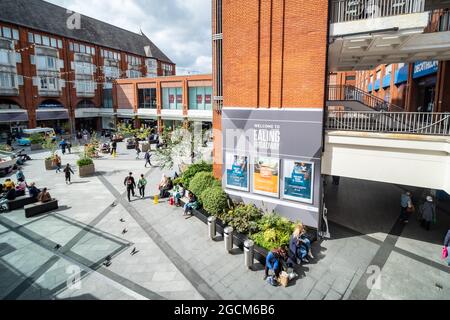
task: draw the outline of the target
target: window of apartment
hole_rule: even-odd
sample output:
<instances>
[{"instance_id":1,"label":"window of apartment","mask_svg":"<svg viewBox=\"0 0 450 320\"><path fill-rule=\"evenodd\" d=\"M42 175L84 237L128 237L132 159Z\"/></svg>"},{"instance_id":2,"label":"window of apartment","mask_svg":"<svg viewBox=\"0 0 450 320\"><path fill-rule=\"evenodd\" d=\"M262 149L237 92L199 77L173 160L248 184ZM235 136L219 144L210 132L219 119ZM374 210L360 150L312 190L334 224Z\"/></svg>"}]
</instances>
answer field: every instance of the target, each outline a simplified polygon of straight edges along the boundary
<instances>
[{"instance_id":1,"label":"window of apartment","mask_svg":"<svg viewBox=\"0 0 450 320\"><path fill-rule=\"evenodd\" d=\"M42 90L57 91L58 89L58 81L60 80L54 77L40 77L40 89Z\"/></svg>"},{"instance_id":2,"label":"window of apartment","mask_svg":"<svg viewBox=\"0 0 450 320\"><path fill-rule=\"evenodd\" d=\"M113 107L113 102L112 89L104 89L103 92L103 108L107 108L112 109Z\"/></svg>"},{"instance_id":3,"label":"window of apartment","mask_svg":"<svg viewBox=\"0 0 450 320\"><path fill-rule=\"evenodd\" d=\"M183 102L182 100L183 92L182 88L163 88L163 109L180 110L184 109L183 108Z\"/></svg>"},{"instance_id":4,"label":"window of apartment","mask_svg":"<svg viewBox=\"0 0 450 320\"><path fill-rule=\"evenodd\" d=\"M16 88L16 83L15 78L16 78L14 74L10 73L2 72L0 72L0 87L3 88Z\"/></svg>"},{"instance_id":5,"label":"window of apartment","mask_svg":"<svg viewBox=\"0 0 450 320\"><path fill-rule=\"evenodd\" d=\"M63 45L62 40L58 40L58 48L61 49L63 48Z\"/></svg>"},{"instance_id":6,"label":"window of apartment","mask_svg":"<svg viewBox=\"0 0 450 320\"><path fill-rule=\"evenodd\" d=\"M3 29L3 37L8 38L12 38L11 28L5 27L1 28Z\"/></svg>"},{"instance_id":7,"label":"window of apartment","mask_svg":"<svg viewBox=\"0 0 450 320\"><path fill-rule=\"evenodd\" d=\"M15 40L19 40L20 38L19 31L17 29L13 29L12 31L13 35L13 39Z\"/></svg>"},{"instance_id":8,"label":"window of apartment","mask_svg":"<svg viewBox=\"0 0 450 320\"><path fill-rule=\"evenodd\" d=\"M158 71L158 65L157 60L153 59L146 59L147 75L147 77L157 77Z\"/></svg>"},{"instance_id":9,"label":"window of apartment","mask_svg":"<svg viewBox=\"0 0 450 320\"><path fill-rule=\"evenodd\" d=\"M3 65L10 65L10 52L8 50L0 49L0 64Z\"/></svg>"},{"instance_id":10,"label":"window of apartment","mask_svg":"<svg viewBox=\"0 0 450 320\"><path fill-rule=\"evenodd\" d=\"M96 85L96 83L92 81L87 81L83 80L81 81L76 81L76 89L77 93L95 93Z\"/></svg>"},{"instance_id":11,"label":"window of apartment","mask_svg":"<svg viewBox=\"0 0 450 320\"><path fill-rule=\"evenodd\" d=\"M57 70L57 60L55 57L45 56L36 56L36 61L37 69L40 70Z\"/></svg>"},{"instance_id":12,"label":"window of apartment","mask_svg":"<svg viewBox=\"0 0 450 320\"><path fill-rule=\"evenodd\" d=\"M129 70L129 78L137 78L141 77L141 72L136 70Z\"/></svg>"},{"instance_id":13,"label":"window of apartment","mask_svg":"<svg viewBox=\"0 0 450 320\"><path fill-rule=\"evenodd\" d=\"M86 46L82 44L80 44L80 52L82 53L86 53Z\"/></svg>"},{"instance_id":14,"label":"window of apartment","mask_svg":"<svg viewBox=\"0 0 450 320\"><path fill-rule=\"evenodd\" d=\"M42 39L41 35L37 34L35 34L34 37L34 42L37 44L42 44Z\"/></svg>"},{"instance_id":15,"label":"window of apartment","mask_svg":"<svg viewBox=\"0 0 450 320\"><path fill-rule=\"evenodd\" d=\"M51 38L51 46L56 48L57 46L57 40L53 38Z\"/></svg>"},{"instance_id":16,"label":"window of apartment","mask_svg":"<svg viewBox=\"0 0 450 320\"><path fill-rule=\"evenodd\" d=\"M34 43L34 37L33 33L29 32L28 35L28 42L30 43Z\"/></svg>"},{"instance_id":17,"label":"window of apartment","mask_svg":"<svg viewBox=\"0 0 450 320\"><path fill-rule=\"evenodd\" d=\"M75 72L76 74L89 75L93 75L94 71L94 67L93 64L86 62L82 62L76 61L75 64Z\"/></svg>"},{"instance_id":18,"label":"window of apartment","mask_svg":"<svg viewBox=\"0 0 450 320\"><path fill-rule=\"evenodd\" d=\"M49 37L43 36L42 39L42 44L46 46L50 46L50 41Z\"/></svg>"},{"instance_id":19,"label":"window of apartment","mask_svg":"<svg viewBox=\"0 0 450 320\"><path fill-rule=\"evenodd\" d=\"M156 90L155 88L151 88L149 89L139 89L138 92L138 98L139 108L144 109L155 109L157 108L156 97Z\"/></svg>"},{"instance_id":20,"label":"window of apartment","mask_svg":"<svg viewBox=\"0 0 450 320\"><path fill-rule=\"evenodd\" d=\"M189 109L192 110L212 110L212 87L193 87L189 88Z\"/></svg>"}]
</instances>

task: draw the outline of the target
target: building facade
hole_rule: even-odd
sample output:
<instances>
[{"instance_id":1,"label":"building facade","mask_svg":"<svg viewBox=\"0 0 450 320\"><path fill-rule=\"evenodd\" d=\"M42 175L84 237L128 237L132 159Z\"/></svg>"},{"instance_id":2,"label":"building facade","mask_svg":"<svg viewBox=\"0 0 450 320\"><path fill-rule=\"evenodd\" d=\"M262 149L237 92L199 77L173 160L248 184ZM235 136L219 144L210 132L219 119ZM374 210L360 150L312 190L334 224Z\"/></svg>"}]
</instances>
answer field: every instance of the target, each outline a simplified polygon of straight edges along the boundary
<instances>
[{"instance_id":1,"label":"building facade","mask_svg":"<svg viewBox=\"0 0 450 320\"><path fill-rule=\"evenodd\" d=\"M149 39L143 34L136 34L88 17L76 14L61 7L39 0L3 0L0 5L0 128L2 132L13 131L19 128L33 128L39 126L52 127L63 133L81 129L109 129L114 121L113 96L113 83L118 79L175 75L175 64Z\"/></svg>"},{"instance_id":2,"label":"building facade","mask_svg":"<svg viewBox=\"0 0 450 320\"><path fill-rule=\"evenodd\" d=\"M125 79L117 80L114 86L114 109L118 121L131 124L137 127L145 126L156 127L160 130L164 128L172 128L182 127L187 122L202 123L204 129L211 129L212 125L212 110L213 104L212 75L194 75L192 76L175 76L151 78Z\"/></svg>"}]
</instances>

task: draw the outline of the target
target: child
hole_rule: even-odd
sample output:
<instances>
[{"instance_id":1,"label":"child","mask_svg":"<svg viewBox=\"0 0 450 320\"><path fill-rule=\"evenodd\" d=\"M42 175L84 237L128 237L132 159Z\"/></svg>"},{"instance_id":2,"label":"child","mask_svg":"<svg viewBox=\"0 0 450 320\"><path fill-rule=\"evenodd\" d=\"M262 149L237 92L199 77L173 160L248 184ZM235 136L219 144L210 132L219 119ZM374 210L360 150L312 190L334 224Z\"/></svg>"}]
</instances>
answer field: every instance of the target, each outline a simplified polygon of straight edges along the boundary
<instances>
[{"instance_id":1,"label":"child","mask_svg":"<svg viewBox=\"0 0 450 320\"><path fill-rule=\"evenodd\" d=\"M71 174L74 174L73 170L71 169L70 164L67 164L66 168L64 170L66 182L66 184L71 184Z\"/></svg>"},{"instance_id":2,"label":"child","mask_svg":"<svg viewBox=\"0 0 450 320\"><path fill-rule=\"evenodd\" d=\"M175 191L174 195L175 205L178 207L182 206L181 205L181 197L182 199L185 195L185 189L182 183L176 185L174 191Z\"/></svg>"}]
</instances>

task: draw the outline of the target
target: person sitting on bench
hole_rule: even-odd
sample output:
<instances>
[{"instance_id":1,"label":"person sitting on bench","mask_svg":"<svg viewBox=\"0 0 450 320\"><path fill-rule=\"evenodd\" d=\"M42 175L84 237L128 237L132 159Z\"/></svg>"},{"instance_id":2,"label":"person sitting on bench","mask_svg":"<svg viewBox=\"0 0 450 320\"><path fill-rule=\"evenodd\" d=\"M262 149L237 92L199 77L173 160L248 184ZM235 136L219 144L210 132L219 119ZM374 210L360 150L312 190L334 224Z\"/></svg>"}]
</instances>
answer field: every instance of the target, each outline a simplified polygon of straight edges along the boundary
<instances>
[{"instance_id":1,"label":"person sitting on bench","mask_svg":"<svg viewBox=\"0 0 450 320\"><path fill-rule=\"evenodd\" d=\"M189 192L188 197L189 201L185 204L184 209L184 216L191 215L193 214L193 209L194 209L198 206L197 197L191 192Z\"/></svg>"},{"instance_id":2,"label":"person sitting on bench","mask_svg":"<svg viewBox=\"0 0 450 320\"><path fill-rule=\"evenodd\" d=\"M15 188L15 184L14 183L11 179L6 179L8 180L5 180L4 186L5 190L8 190L12 188Z\"/></svg>"},{"instance_id":3,"label":"person sitting on bench","mask_svg":"<svg viewBox=\"0 0 450 320\"><path fill-rule=\"evenodd\" d=\"M4 195L0 199L0 209L3 210L9 210L9 201L15 200L16 198L16 192L15 188L10 188L12 187L8 188L7 189Z\"/></svg>"},{"instance_id":4,"label":"person sitting on bench","mask_svg":"<svg viewBox=\"0 0 450 320\"><path fill-rule=\"evenodd\" d=\"M159 185L160 197L160 199L162 199L170 197L170 195L169 191L173 189L173 184L172 180L165 175L163 175L162 179Z\"/></svg>"},{"instance_id":5,"label":"person sitting on bench","mask_svg":"<svg viewBox=\"0 0 450 320\"><path fill-rule=\"evenodd\" d=\"M17 186L16 187L16 197L25 196L25 191L26 193L27 186L24 180L22 179L20 179Z\"/></svg>"},{"instance_id":6,"label":"person sitting on bench","mask_svg":"<svg viewBox=\"0 0 450 320\"><path fill-rule=\"evenodd\" d=\"M180 184L176 185L174 191L175 191L174 196L174 201L176 206L179 207L181 206L181 197L182 199L185 195L185 189L182 183L178 183Z\"/></svg>"},{"instance_id":7,"label":"person sitting on bench","mask_svg":"<svg viewBox=\"0 0 450 320\"><path fill-rule=\"evenodd\" d=\"M38 196L37 200L42 203L46 203L51 201L52 199L50 194L49 193L47 188L44 188L40 194Z\"/></svg>"},{"instance_id":8,"label":"person sitting on bench","mask_svg":"<svg viewBox=\"0 0 450 320\"><path fill-rule=\"evenodd\" d=\"M34 182L32 182L28 188L29 192L31 198L37 198L41 192L41 190L39 190L36 186Z\"/></svg>"},{"instance_id":9,"label":"person sitting on bench","mask_svg":"<svg viewBox=\"0 0 450 320\"><path fill-rule=\"evenodd\" d=\"M266 280L269 276L269 271L273 271L275 279L279 279L280 274L283 270L283 262L286 262L288 255L287 251L285 247L281 247L270 252L269 253L266 259L266 262L264 280Z\"/></svg>"}]
</instances>

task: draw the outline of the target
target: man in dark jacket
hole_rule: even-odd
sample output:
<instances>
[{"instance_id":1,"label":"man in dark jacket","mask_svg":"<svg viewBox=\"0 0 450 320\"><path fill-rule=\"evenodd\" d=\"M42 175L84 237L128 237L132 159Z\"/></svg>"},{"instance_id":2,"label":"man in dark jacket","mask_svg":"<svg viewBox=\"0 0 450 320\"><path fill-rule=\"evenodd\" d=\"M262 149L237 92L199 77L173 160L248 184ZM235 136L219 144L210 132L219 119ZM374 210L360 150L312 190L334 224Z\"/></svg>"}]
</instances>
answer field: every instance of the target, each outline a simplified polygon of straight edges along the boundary
<instances>
[{"instance_id":1,"label":"man in dark jacket","mask_svg":"<svg viewBox=\"0 0 450 320\"><path fill-rule=\"evenodd\" d=\"M116 140L113 140L111 146L111 155L115 154L116 152L117 154L117 144Z\"/></svg>"},{"instance_id":2,"label":"man in dark jacket","mask_svg":"<svg viewBox=\"0 0 450 320\"><path fill-rule=\"evenodd\" d=\"M126 177L124 181L124 185L125 185L127 189L127 193L128 201L131 202L131 195L132 193L133 197L137 196L135 194L136 183L132 173L130 171L129 176Z\"/></svg>"},{"instance_id":3,"label":"man in dark jacket","mask_svg":"<svg viewBox=\"0 0 450 320\"><path fill-rule=\"evenodd\" d=\"M450 248L450 229L449 229L445 238L444 242L444 246L448 248L449 250ZM448 260L448 264L450 267L450 256L449 254Z\"/></svg>"}]
</instances>

